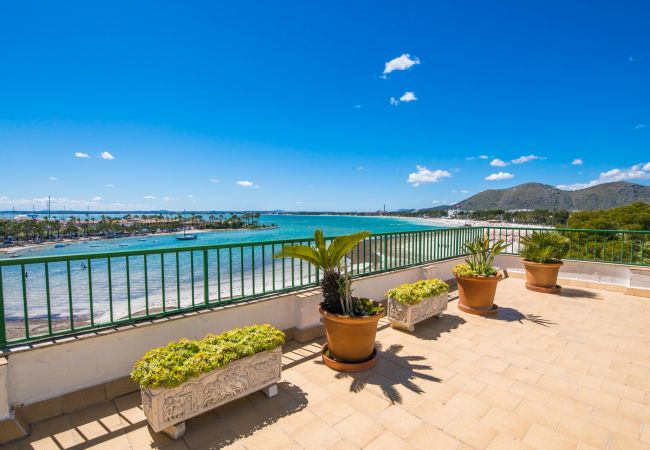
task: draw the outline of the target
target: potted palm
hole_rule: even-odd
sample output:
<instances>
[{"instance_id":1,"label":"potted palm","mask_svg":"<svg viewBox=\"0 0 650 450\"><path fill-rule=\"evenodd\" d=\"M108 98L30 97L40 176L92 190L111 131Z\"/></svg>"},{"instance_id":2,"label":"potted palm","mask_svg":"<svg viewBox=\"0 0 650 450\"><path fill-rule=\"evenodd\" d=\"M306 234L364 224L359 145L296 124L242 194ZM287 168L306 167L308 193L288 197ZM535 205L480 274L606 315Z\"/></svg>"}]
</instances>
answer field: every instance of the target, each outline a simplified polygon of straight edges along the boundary
<instances>
[{"instance_id":1,"label":"potted palm","mask_svg":"<svg viewBox=\"0 0 650 450\"><path fill-rule=\"evenodd\" d=\"M452 270L458 282L459 300L459 309L468 313L480 315L489 315L496 314L498 307L494 303L497 284L503 277L494 266L494 258L506 248L505 242L500 239L491 244L489 238L478 237L472 241L464 243L463 247L469 254L464 263L454 266Z\"/></svg>"},{"instance_id":2,"label":"potted palm","mask_svg":"<svg viewBox=\"0 0 650 450\"><path fill-rule=\"evenodd\" d=\"M322 271L321 285L324 299L319 308L325 325L327 342L323 347L323 362L332 369L349 372L370 369L376 362L375 340L378 320L384 315L383 308L371 300L352 296L351 279L347 273L347 262L342 260L359 242L371 235L368 231L337 237L327 247L322 230L315 230L315 246L296 245L286 246L273 257L280 258L297 258L312 264ZM342 264L344 273L338 269Z\"/></svg>"},{"instance_id":3,"label":"potted palm","mask_svg":"<svg viewBox=\"0 0 650 450\"><path fill-rule=\"evenodd\" d=\"M522 257L522 262L525 268L527 289L538 292L549 293L559 293L561 288L557 283L558 274L561 266L563 265L562 259L566 256L569 248L569 239L558 232L554 231L548 231L546 232L534 232L530 235L521 238L520 242L522 246L519 253Z\"/></svg>"}]
</instances>

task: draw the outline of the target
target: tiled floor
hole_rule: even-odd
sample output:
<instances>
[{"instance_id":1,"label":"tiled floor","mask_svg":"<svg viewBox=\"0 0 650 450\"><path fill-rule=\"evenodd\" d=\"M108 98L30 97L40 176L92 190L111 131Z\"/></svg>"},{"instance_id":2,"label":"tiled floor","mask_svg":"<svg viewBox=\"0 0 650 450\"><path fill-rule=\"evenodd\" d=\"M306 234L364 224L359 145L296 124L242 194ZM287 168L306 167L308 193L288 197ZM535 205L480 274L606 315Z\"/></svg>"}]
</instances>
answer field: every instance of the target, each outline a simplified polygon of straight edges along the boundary
<instances>
[{"instance_id":1,"label":"tiled floor","mask_svg":"<svg viewBox=\"0 0 650 450\"><path fill-rule=\"evenodd\" d=\"M271 449L312 448L398 448L455 449L463 448L618 449L650 448L650 300L609 292L566 288L561 297L525 291L522 279L506 279L498 286L497 303L502 307L497 318L481 318L460 312L454 299L443 319L431 319L417 326L414 334L392 330L383 323L378 335L380 358L374 370L357 374L342 374L331 371L319 361L319 341L301 347L293 341L285 347L285 367L279 395L271 400L258 393L187 422L187 434L178 442L149 431L136 393L32 426L32 435L8 448L206 449L223 447Z\"/></svg>"}]
</instances>

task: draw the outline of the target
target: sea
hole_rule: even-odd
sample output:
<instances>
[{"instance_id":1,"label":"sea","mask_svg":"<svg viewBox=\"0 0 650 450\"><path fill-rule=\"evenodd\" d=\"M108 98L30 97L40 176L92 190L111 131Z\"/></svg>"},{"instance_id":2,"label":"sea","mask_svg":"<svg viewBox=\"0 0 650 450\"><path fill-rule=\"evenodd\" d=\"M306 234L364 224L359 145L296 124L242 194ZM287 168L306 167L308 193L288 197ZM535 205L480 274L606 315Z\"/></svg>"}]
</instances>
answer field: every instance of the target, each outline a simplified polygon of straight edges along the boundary
<instances>
[{"instance_id":1,"label":"sea","mask_svg":"<svg viewBox=\"0 0 650 450\"><path fill-rule=\"evenodd\" d=\"M203 268L203 252L183 252L164 255L151 255L146 262L146 278L144 257L132 256L127 263L126 257L93 259L91 274L86 261L77 260L71 263L69 273L65 262L51 262L46 269L44 264L25 264L26 276L24 290L20 265L3 267L1 273L5 316L7 320L22 322L45 318L49 315L54 321L66 324L71 320L78 325L88 324L91 319L95 323L109 322L165 307L188 307L204 301ZM53 255L93 254L126 250L166 249L170 248L183 249L199 245L210 245L265 242L290 239L313 238L314 230L322 229L326 236L336 236L365 230L374 233L414 231L444 228L429 220L380 216L304 215L269 215L260 216L260 223L275 226L268 229L211 231L198 233L197 240L179 241L174 234L157 234L135 237L71 242L60 248L48 245L16 250L12 255L0 254L1 259L12 257L17 264L26 258ZM208 290L210 300L235 298L315 281L315 275L307 265L286 263L272 259L272 247L257 246L254 254L249 247L243 252L230 252L226 249L208 251L207 256L209 269ZM46 296L46 280L51 297Z\"/></svg>"}]
</instances>

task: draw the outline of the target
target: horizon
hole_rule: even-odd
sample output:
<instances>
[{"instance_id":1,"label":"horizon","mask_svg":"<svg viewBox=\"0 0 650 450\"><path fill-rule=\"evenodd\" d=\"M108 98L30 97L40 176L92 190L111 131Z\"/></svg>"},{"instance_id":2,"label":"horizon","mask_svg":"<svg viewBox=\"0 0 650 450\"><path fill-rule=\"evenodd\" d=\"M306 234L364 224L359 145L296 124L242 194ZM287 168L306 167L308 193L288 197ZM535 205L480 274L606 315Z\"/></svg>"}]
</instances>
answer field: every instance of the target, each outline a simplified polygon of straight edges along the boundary
<instances>
[{"instance_id":1,"label":"horizon","mask_svg":"<svg viewBox=\"0 0 650 450\"><path fill-rule=\"evenodd\" d=\"M46 2L6 4L0 17L3 62L12 69L0 72L0 148L2 152L0 211L45 209L50 195L53 209L103 212L192 211L370 212L382 210L423 209L455 204L487 189L504 189L529 182L543 182L567 191L620 180L650 185L650 88L647 83L650 73L650 3L596 4L589 2L526 4L467 2L464 6L362 2L342 7L321 4L251 2L245 9L238 4L126 3L95 5L77 1L57 5Z\"/></svg>"}]
</instances>

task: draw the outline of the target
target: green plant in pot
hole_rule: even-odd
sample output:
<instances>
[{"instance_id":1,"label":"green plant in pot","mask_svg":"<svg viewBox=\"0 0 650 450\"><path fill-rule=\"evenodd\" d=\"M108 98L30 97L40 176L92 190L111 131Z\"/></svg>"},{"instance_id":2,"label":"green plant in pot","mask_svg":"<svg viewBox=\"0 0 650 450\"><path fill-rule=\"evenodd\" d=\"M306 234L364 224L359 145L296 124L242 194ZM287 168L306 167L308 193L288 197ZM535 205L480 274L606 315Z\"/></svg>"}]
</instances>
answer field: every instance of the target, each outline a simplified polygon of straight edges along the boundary
<instances>
[{"instance_id":1,"label":"green plant in pot","mask_svg":"<svg viewBox=\"0 0 650 450\"><path fill-rule=\"evenodd\" d=\"M559 293L561 288L557 283L558 275L560 268L563 264L562 260L568 252L569 248L569 239L556 231L548 231L538 232L536 231L531 234L520 239L521 248L520 253L526 274L526 288L537 292L552 293Z\"/></svg>"},{"instance_id":2,"label":"green plant in pot","mask_svg":"<svg viewBox=\"0 0 650 450\"><path fill-rule=\"evenodd\" d=\"M324 300L321 304L320 310L326 329L327 346L323 352L323 362L333 369L344 371L366 370L375 364L375 340L378 320L384 315L383 308L371 300L352 296L351 279L347 273L347 263L343 259L360 242L371 235L368 231L337 237L327 247L322 230L315 230L315 246L295 245L287 246L273 256L277 258L297 258L312 264L322 271L321 285ZM341 264L345 273L339 272Z\"/></svg>"},{"instance_id":3,"label":"green plant in pot","mask_svg":"<svg viewBox=\"0 0 650 450\"><path fill-rule=\"evenodd\" d=\"M494 260L506 247L505 242L500 239L491 244L488 237L479 237L463 244L463 248L470 254L465 258L465 262L454 266L452 270L458 282L459 300L459 309L465 312L480 315L491 315L496 313L498 308L494 303L497 284L503 277L494 266Z\"/></svg>"}]
</instances>

